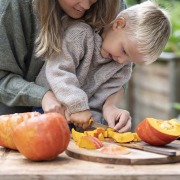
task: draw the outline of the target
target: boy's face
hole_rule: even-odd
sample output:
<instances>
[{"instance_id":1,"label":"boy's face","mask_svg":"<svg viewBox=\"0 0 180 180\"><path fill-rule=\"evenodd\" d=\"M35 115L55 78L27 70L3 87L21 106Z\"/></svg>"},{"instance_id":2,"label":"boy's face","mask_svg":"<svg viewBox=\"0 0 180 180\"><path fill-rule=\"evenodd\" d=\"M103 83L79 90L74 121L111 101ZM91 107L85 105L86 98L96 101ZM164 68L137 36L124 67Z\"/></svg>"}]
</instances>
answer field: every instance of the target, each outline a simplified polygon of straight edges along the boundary
<instances>
[{"instance_id":1,"label":"boy's face","mask_svg":"<svg viewBox=\"0 0 180 180\"><path fill-rule=\"evenodd\" d=\"M124 63L130 61L136 63L143 63L143 56L138 52L137 47L137 43L127 37L129 36L125 29L126 24L125 19L120 17L121 18L116 19L112 26L110 30L109 30L103 34L103 40L101 50L101 55L105 58L111 58L119 63Z\"/></svg>"}]
</instances>

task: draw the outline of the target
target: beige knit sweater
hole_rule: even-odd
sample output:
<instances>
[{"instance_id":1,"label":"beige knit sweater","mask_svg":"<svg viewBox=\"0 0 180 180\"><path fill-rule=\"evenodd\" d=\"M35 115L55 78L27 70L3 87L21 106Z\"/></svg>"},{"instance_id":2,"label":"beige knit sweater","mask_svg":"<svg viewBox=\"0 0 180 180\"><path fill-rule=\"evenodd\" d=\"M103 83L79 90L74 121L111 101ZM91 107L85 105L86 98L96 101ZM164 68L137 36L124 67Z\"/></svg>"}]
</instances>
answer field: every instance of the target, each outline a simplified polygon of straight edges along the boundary
<instances>
[{"instance_id":1,"label":"beige knit sweater","mask_svg":"<svg viewBox=\"0 0 180 180\"><path fill-rule=\"evenodd\" d=\"M43 67L36 80L36 83L42 86L50 87L55 94L58 100L65 105L70 113L73 113L89 109L92 111L93 117L96 121L100 121L102 114L102 108L103 104L107 98L109 96L121 89L124 84L127 83L130 78L132 70L132 63L120 64L111 59L106 59L101 56L100 51L102 40L101 36L94 30L88 25L82 22L77 22L66 29L63 39L62 44L62 52L57 58L48 59L46 64Z\"/></svg>"}]
</instances>

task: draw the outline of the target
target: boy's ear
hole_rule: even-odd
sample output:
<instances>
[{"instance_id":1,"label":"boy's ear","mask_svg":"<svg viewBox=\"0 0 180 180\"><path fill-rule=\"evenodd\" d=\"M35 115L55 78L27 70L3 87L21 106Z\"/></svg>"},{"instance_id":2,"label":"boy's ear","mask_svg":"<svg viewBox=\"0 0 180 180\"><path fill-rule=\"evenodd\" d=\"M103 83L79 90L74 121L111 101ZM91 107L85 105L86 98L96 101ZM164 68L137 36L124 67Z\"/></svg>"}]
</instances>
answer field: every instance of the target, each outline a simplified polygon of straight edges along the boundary
<instances>
[{"instance_id":1,"label":"boy's ear","mask_svg":"<svg viewBox=\"0 0 180 180\"><path fill-rule=\"evenodd\" d=\"M113 30L118 29L124 28L126 25L126 20L122 17L118 17L118 19L117 17L113 23Z\"/></svg>"}]
</instances>

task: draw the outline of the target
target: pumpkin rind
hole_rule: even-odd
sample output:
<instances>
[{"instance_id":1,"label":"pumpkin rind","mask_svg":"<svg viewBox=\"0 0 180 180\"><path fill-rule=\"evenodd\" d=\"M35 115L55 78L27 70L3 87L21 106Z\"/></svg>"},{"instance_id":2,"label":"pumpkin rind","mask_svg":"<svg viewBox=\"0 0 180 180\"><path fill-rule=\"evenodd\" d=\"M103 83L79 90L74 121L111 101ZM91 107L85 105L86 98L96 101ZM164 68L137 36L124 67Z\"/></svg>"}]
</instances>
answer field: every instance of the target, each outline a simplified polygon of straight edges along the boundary
<instances>
[{"instance_id":1,"label":"pumpkin rind","mask_svg":"<svg viewBox=\"0 0 180 180\"><path fill-rule=\"evenodd\" d=\"M141 123L140 122L136 128L136 131L138 135L143 141L152 145L162 146L167 144L178 138L180 135L180 124L175 120L170 120L168 121L155 119L153 118L146 118Z\"/></svg>"},{"instance_id":2,"label":"pumpkin rind","mask_svg":"<svg viewBox=\"0 0 180 180\"><path fill-rule=\"evenodd\" d=\"M17 148L14 143L13 140L13 132L17 125L18 126L21 122L25 121L25 120L35 116L39 116L41 114L37 112L27 112L25 113L18 113L5 115L1 115L0 118L0 146L2 146L10 149L17 150Z\"/></svg>"},{"instance_id":3,"label":"pumpkin rind","mask_svg":"<svg viewBox=\"0 0 180 180\"><path fill-rule=\"evenodd\" d=\"M31 160L37 161L50 160L54 159L56 157L61 153L66 150L70 140L70 131L67 122L63 116L57 113L48 113L39 116L28 119L17 126L14 131L13 135L13 139L16 146L19 151L26 157Z\"/></svg>"}]
</instances>

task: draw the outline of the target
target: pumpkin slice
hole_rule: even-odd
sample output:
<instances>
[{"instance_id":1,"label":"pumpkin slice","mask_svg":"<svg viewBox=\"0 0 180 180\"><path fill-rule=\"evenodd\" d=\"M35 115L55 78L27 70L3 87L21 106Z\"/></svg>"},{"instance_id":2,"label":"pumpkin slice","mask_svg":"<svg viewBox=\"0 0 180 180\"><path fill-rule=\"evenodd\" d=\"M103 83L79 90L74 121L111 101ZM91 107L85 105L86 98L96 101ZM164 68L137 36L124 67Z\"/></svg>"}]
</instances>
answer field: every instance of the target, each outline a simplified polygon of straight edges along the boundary
<instances>
[{"instance_id":1,"label":"pumpkin slice","mask_svg":"<svg viewBox=\"0 0 180 180\"><path fill-rule=\"evenodd\" d=\"M103 134L104 133L100 133L98 136L98 139L102 141L104 141L105 140Z\"/></svg>"},{"instance_id":2,"label":"pumpkin slice","mask_svg":"<svg viewBox=\"0 0 180 180\"><path fill-rule=\"evenodd\" d=\"M114 132L114 135L111 137L117 142L124 143L133 141L134 137L134 136L131 132L121 133Z\"/></svg>"},{"instance_id":3,"label":"pumpkin slice","mask_svg":"<svg viewBox=\"0 0 180 180\"><path fill-rule=\"evenodd\" d=\"M77 141L77 145L82 148L91 149L97 149L102 147L103 146L100 140L95 137L89 136L83 136Z\"/></svg>"},{"instance_id":4,"label":"pumpkin slice","mask_svg":"<svg viewBox=\"0 0 180 180\"><path fill-rule=\"evenodd\" d=\"M152 145L156 145L160 146L165 145L171 142L176 139L180 136L180 124L176 119L166 120L162 120L151 118L146 118L141 123L140 122L136 128L136 131L138 135L143 141L148 143Z\"/></svg>"},{"instance_id":5,"label":"pumpkin slice","mask_svg":"<svg viewBox=\"0 0 180 180\"><path fill-rule=\"evenodd\" d=\"M94 130L90 131L84 131L85 136L86 135L95 137L101 140L104 140L104 136L103 133L105 133L105 129L100 127L98 127Z\"/></svg>"},{"instance_id":6,"label":"pumpkin slice","mask_svg":"<svg viewBox=\"0 0 180 180\"><path fill-rule=\"evenodd\" d=\"M136 142L140 142L141 140L137 133L132 133L134 137L133 141Z\"/></svg>"},{"instance_id":7,"label":"pumpkin slice","mask_svg":"<svg viewBox=\"0 0 180 180\"><path fill-rule=\"evenodd\" d=\"M138 135L142 140L143 141L149 144L153 145L157 145L158 142L158 144L162 144L166 143L158 138L160 137L155 136L152 131L150 131L149 123L148 123L147 119L144 119L144 120L140 122L136 128L136 131Z\"/></svg>"},{"instance_id":8,"label":"pumpkin slice","mask_svg":"<svg viewBox=\"0 0 180 180\"><path fill-rule=\"evenodd\" d=\"M72 136L74 141L77 142L82 136L86 136L85 135L84 133L80 133L80 132L74 130L74 128L72 128Z\"/></svg>"}]
</instances>

